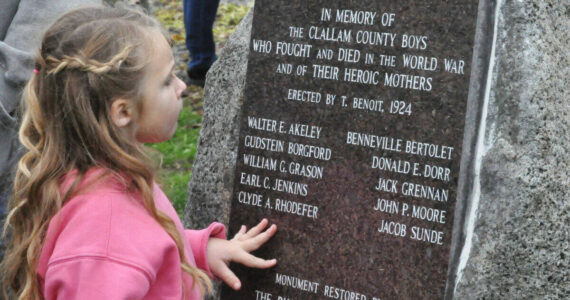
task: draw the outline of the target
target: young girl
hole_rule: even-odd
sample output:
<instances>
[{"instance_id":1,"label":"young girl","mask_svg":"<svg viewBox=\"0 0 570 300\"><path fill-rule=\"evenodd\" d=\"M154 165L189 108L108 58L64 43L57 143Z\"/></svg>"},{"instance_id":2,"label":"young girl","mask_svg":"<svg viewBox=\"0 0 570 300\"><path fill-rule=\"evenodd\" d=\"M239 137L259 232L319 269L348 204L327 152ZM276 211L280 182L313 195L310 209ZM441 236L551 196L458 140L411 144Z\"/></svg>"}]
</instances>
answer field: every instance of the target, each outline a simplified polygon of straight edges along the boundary
<instances>
[{"instance_id":1,"label":"young girl","mask_svg":"<svg viewBox=\"0 0 570 300\"><path fill-rule=\"evenodd\" d=\"M173 135L182 104L181 95L187 86L173 74L174 62L172 52L156 21L140 13L116 8L83 8L66 14L47 30L35 62L36 68L23 96L25 110L20 131L20 139L27 151L19 163L15 186L4 231L10 238L8 249L1 266L4 298L16 299L199 299L203 291L211 290L211 277L217 276L235 289L240 289L240 281L227 267L231 260L255 268L269 268L276 264L275 260L264 260L249 254L268 240L276 231L275 224L268 228L266 219L248 231L243 226L231 241L225 240L225 228L217 222L200 231L184 230L171 204L157 185L142 144L166 141Z\"/></svg>"}]
</instances>

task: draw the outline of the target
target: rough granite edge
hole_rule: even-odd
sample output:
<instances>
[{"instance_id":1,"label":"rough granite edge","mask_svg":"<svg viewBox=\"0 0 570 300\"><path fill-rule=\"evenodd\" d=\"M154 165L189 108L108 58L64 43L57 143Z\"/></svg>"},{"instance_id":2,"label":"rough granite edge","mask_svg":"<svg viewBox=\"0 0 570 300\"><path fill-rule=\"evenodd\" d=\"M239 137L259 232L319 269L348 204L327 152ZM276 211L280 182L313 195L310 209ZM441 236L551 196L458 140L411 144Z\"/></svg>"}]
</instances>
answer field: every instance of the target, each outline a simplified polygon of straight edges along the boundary
<instances>
[{"instance_id":1,"label":"rough granite edge","mask_svg":"<svg viewBox=\"0 0 570 300\"><path fill-rule=\"evenodd\" d=\"M495 67L493 74L485 137L485 152L482 158L481 173L481 192L471 254L455 294L455 299L567 299L570 295L569 271L568 260L570 247L569 231L570 217L568 165L569 133L568 79L569 53L566 48L569 41L568 9L564 7L563 1L535 1L505 1L500 9L498 24Z\"/></svg>"},{"instance_id":2,"label":"rough granite edge","mask_svg":"<svg viewBox=\"0 0 570 300\"><path fill-rule=\"evenodd\" d=\"M198 147L188 188L188 193L183 222L187 228L203 228L213 221L228 223L239 135L238 118L240 118L247 65L247 59L253 12L252 8L229 39L218 59L208 73L204 95L204 111L202 128L198 142Z\"/></svg>"}]
</instances>

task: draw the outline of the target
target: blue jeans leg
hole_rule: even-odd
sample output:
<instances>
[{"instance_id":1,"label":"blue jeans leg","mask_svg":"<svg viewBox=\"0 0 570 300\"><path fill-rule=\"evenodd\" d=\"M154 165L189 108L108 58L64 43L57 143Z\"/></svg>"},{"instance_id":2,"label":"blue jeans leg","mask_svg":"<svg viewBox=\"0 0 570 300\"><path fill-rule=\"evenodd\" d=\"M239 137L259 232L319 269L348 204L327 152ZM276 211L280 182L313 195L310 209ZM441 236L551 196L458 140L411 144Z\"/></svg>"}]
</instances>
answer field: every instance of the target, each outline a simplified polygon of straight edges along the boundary
<instances>
[{"instance_id":1,"label":"blue jeans leg","mask_svg":"<svg viewBox=\"0 0 570 300\"><path fill-rule=\"evenodd\" d=\"M205 74L216 59L214 38L212 30L219 2L219 0L183 0L184 16L184 22L186 30L186 46L190 53L191 62L188 65L188 72L198 74Z\"/></svg>"}]
</instances>

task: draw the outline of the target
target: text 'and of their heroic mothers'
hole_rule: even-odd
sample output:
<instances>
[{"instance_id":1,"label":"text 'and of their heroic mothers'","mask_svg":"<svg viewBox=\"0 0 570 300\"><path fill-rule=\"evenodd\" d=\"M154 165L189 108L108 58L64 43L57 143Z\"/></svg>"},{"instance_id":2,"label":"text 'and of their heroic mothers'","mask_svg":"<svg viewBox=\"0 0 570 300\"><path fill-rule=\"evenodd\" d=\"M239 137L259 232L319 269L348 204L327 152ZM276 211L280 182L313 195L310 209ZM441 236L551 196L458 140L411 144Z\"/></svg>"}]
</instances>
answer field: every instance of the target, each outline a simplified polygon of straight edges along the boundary
<instances>
[{"instance_id":1,"label":"text 'and of their heroic mothers'","mask_svg":"<svg viewBox=\"0 0 570 300\"><path fill-rule=\"evenodd\" d=\"M339 299L344 300L405 299L443 299L446 284L470 75L478 1L356 1L256 0L255 5L239 144L236 174L229 229L235 234L241 224L253 225L265 217L279 226L278 234L255 254L278 259L278 266L268 270L255 270L234 266L237 274L244 282L242 290L236 292L224 287L222 299Z\"/></svg>"}]
</instances>

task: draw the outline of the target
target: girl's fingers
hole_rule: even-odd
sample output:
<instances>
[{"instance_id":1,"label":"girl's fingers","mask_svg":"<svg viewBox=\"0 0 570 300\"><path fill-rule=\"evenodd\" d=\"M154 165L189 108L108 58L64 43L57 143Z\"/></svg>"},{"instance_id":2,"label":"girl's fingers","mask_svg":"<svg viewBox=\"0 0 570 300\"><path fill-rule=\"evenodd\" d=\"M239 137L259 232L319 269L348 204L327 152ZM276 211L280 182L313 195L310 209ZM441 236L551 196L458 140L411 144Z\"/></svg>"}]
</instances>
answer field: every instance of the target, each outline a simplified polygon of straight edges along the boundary
<instances>
[{"instance_id":1,"label":"girl's fingers","mask_svg":"<svg viewBox=\"0 0 570 300\"><path fill-rule=\"evenodd\" d=\"M241 287L241 283L239 279L237 277L229 268L225 263L221 262L220 263L217 268L217 271L216 276L218 277L231 287L231 288L235 290L239 290Z\"/></svg>"},{"instance_id":2,"label":"girl's fingers","mask_svg":"<svg viewBox=\"0 0 570 300\"><path fill-rule=\"evenodd\" d=\"M238 239L245 234L247 229L245 225L242 225L238 233L235 234L233 239Z\"/></svg>"},{"instance_id":3,"label":"girl's fingers","mask_svg":"<svg viewBox=\"0 0 570 300\"><path fill-rule=\"evenodd\" d=\"M257 235L267 226L268 222L268 220L264 218L262 221L248 231L244 236L244 238L249 238L253 237Z\"/></svg>"},{"instance_id":4,"label":"girl's fingers","mask_svg":"<svg viewBox=\"0 0 570 300\"><path fill-rule=\"evenodd\" d=\"M249 252L256 250L262 245L268 241L276 232L277 227L274 223L265 231L253 237L243 241L243 249Z\"/></svg>"},{"instance_id":5,"label":"girl's fingers","mask_svg":"<svg viewBox=\"0 0 570 300\"><path fill-rule=\"evenodd\" d=\"M248 267L254 268L258 268L263 269L272 267L277 264L277 260L275 259L266 260L255 256L247 252L243 251L242 250L237 256L235 261L240 263Z\"/></svg>"}]
</instances>

